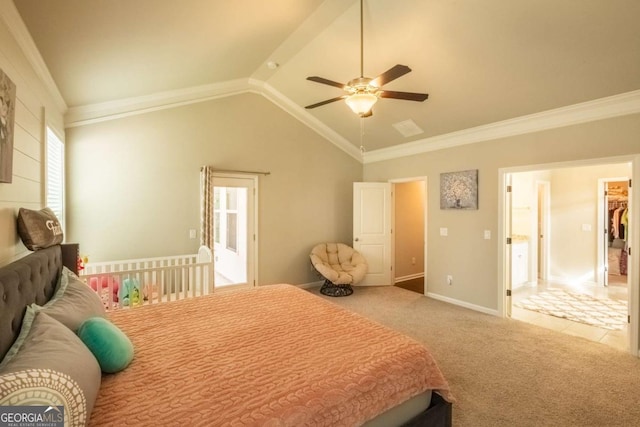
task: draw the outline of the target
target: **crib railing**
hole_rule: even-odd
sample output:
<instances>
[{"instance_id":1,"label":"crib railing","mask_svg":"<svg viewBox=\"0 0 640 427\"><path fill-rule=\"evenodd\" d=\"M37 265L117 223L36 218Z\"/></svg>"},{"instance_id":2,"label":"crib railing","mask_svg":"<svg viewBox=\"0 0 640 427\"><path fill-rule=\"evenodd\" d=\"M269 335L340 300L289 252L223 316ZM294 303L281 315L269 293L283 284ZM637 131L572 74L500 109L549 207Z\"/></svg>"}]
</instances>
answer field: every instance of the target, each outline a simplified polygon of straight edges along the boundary
<instances>
[{"instance_id":1,"label":"crib railing","mask_svg":"<svg viewBox=\"0 0 640 427\"><path fill-rule=\"evenodd\" d=\"M101 298L105 306L108 310L117 308L132 307L196 297L213 293L214 284L213 262L200 254L102 262L85 264L80 276Z\"/></svg>"}]
</instances>

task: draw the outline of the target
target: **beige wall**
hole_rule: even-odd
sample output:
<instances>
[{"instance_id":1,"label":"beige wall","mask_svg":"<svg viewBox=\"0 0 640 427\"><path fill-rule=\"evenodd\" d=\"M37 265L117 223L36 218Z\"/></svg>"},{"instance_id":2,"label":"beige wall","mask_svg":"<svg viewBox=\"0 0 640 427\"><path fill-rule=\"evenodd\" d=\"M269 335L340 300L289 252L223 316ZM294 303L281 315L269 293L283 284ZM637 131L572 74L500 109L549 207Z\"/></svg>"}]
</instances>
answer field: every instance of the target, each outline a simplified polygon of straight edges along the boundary
<instances>
[{"instance_id":1,"label":"beige wall","mask_svg":"<svg viewBox=\"0 0 640 427\"><path fill-rule=\"evenodd\" d=\"M534 172L528 172L516 173L512 175L512 234L529 238L535 237L536 232L534 228L537 218L537 214L536 210L538 193L537 192L537 181L550 181L549 171L536 171Z\"/></svg>"},{"instance_id":2,"label":"beige wall","mask_svg":"<svg viewBox=\"0 0 640 427\"><path fill-rule=\"evenodd\" d=\"M398 183L394 184L395 210L395 280L408 276L413 276L424 273L424 181L413 181L412 182Z\"/></svg>"},{"instance_id":3,"label":"beige wall","mask_svg":"<svg viewBox=\"0 0 640 427\"><path fill-rule=\"evenodd\" d=\"M550 205L551 214L550 233L550 275L554 280L566 281L578 278L582 281L597 281L597 248L598 239L597 208L598 196L597 191L599 179L621 177L626 176L630 178L632 173L630 163L621 164L559 169L550 172L551 180L550 188L551 192Z\"/></svg>"},{"instance_id":4,"label":"beige wall","mask_svg":"<svg viewBox=\"0 0 640 427\"><path fill-rule=\"evenodd\" d=\"M62 113L55 105L42 82L32 68L3 20L0 18L0 68L16 85L17 98L15 116L13 158L13 176L12 183L0 183L0 265L4 265L28 252L17 234L16 225L17 210L21 207L39 209L43 207L45 197L43 192L44 178L44 136L45 114L47 123L56 129L63 139L64 134Z\"/></svg>"},{"instance_id":5,"label":"beige wall","mask_svg":"<svg viewBox=\"0 0 640 427\"><path fill-rule=\"evenodd\" d=\"M317 277L310 269L308 255L314 244L326 241L351 242L352 214L352 183L362 179L362 165L260 95L244 94L75 128L67 129L68 226L69 239L80 243L81 251L95 261L196 253L200 239L188 239L188 229L199 229L199 168L206 164L222 169L269 171L271 175L259 177L259 284L286 282L298 284L316 281Z\"/></svg>"},{"instance_id":6,"label":"beige wall","mask_svg":"<svg viewBox=\"0 0 640 427\"><path fill-rule=\"evenodd\" d=\"M583 124L452 148L364 165L364 181L384 181L415 176L428 176L427 249L427 291L435 294L492 310L498 309L500 278L498 270L498 211L499 169L528 165L537 165L583 159L603 158L620 155L640 154L640 115L636 114ZM479 168L479 209L474 211L439 210L439 173ZM448 237L439 236L439 227L448 227ZM483 240L483 230L491 230L492 240ZM453 286L448 286L445 280L448 273L453 276Z\"/></svg>"},{"instance_id":7,"label":"beige wall","mask_svg":"<svg viewBox=\"0 0 640 427\"><path fill-rule=\"evenodd\" d=\"M621 163L592 166L565 167L548 170L516 173L512 175L512 200L513 204L512 217L512 234L528 238L529 246L529 280L535 280L537 271L537 182L548 181L550 190L549 211L550 215L549 234L549 279L560 282L571 282L577 280L584 282L597 282L598 230L605 225L597 223L598 199L602 197L597 191L599 179L621 177L631 178L631 163ZM583 224L588 228L583 231Z\"/></svg>"}]
</instances>

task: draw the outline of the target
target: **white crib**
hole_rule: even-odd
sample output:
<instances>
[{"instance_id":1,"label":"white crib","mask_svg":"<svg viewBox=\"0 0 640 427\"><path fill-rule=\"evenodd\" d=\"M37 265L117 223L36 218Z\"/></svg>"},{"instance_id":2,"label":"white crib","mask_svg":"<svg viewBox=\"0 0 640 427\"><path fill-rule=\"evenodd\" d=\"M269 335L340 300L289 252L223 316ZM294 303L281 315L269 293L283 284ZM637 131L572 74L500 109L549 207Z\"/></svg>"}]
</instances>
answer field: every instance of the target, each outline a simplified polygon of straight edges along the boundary
<instances>
[{"instance_id":1,"label":"white crib","mask_svg":"<svg viewBox=\"0 0 640 427\"><path fill-rule=\"evenodd\" d=\"M203 245L197 254L150 258L88 263L84 264L84 268L80 273L80 277L99 294L107 310L166 302L205 295L213 293L214 281L213 260L211 250ZM130 295L121 288L131 290L134 283L138 290ZM123 293L127 293L127 298L122 298Z\"/></svg>"}]
</instances>

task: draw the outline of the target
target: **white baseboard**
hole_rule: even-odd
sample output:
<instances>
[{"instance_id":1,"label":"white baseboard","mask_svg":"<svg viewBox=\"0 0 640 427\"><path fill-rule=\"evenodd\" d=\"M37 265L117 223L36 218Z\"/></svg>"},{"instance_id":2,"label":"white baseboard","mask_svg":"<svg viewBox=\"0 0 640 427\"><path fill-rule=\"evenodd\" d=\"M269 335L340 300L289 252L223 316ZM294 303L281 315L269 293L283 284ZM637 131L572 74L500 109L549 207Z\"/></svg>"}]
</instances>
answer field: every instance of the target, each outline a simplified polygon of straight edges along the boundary
<instances>
[{"instance_id":1,"label":"white baseboard","mask_svg":"<svg viewBox=\"0 0 640 427\"><path fill-rule=\"evenodd\" d=\"M476 311L495 316L499 316L498 310L491 309L466 302L458 300L437 294L428 292L426 296L434 299L462 307Z\"/></svg>"},{"instance_id":2,"label":"white baseboard","mask_svg":"<svg viewBox=\"0 0 640 427\"><path fill-rule=\"evenodd\" d=\"M424 277L424 272L420 272L422 273L418 273L404 276L398 277L395 278L395 283L399 283L401 282Z\"/></svg>"},{"instance_id":3,"label":"white baseboard","mask_svg":"<svg viewBox=\"0 0 640 427\"><path fill-rule=\"evenodd\" d=\"M320 287L323 283L325 281L319 281L301 284L295 285L298 287L302 289L308 289L316 287Z\"/></svg>"}]
</instances>

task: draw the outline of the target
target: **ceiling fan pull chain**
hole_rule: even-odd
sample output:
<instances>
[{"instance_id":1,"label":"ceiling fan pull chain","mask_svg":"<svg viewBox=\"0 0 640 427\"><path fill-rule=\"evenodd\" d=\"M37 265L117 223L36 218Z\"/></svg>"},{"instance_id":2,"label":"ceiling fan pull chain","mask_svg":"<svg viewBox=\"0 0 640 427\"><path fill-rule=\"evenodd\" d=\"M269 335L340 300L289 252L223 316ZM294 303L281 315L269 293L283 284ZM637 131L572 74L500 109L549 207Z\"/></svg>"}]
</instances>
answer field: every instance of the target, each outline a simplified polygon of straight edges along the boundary
<instances>
[{"instance_id":1,"label":"ceiling fan pull chain","mask_svg":"<svg viewBox=\"0 0 640 427\"><path fill-rule=\"evenodd\" d=\"M360 119L360 151L362 155L364 155L366 150L365 149L363 139L364 141L364 117L361 116Z\"/></svg>"}]
</instances>

